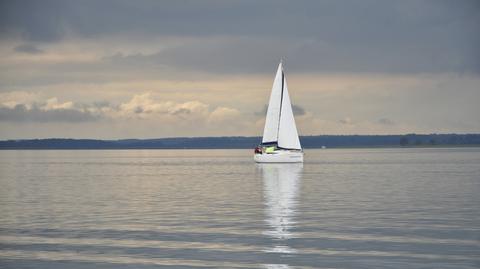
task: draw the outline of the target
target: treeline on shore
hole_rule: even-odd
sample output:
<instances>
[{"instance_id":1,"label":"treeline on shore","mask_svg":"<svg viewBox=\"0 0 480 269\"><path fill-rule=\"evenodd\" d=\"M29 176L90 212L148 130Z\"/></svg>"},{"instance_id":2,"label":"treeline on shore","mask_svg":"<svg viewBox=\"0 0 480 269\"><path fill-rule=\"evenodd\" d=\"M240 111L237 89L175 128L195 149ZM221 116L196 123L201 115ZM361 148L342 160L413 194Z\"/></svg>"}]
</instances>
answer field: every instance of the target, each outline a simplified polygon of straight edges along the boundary
<instances>
[{"instance_id":1,"label":"treeline on shore","mask_svg":"<svg viewBox=\"0 0 480 269\"><path fill-rule=\"evenodd\" d=\"M10 140L0 141L0 149L232 149L253 148L261 142L261 137L181 137L177 138L141 139L106 140L84 139L66 139L62 138L40 139ZM424 147L447 146L480 146L480 134L408 134L406 135L330 135L304 136L300 137L303 148L320 148L324 147L329 148L356 147Z\"/></svg>"}]
</instances>

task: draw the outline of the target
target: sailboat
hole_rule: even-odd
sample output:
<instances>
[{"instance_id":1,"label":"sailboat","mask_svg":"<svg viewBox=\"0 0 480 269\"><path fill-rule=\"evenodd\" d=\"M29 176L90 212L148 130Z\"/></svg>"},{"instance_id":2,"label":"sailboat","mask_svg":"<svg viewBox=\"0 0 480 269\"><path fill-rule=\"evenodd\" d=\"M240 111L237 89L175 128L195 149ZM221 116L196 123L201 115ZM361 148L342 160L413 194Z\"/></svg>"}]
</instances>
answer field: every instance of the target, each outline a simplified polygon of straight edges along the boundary
<instances>
[{"instance_id":1,"label":"sailboat","mask_svg":"<svg viewBox=\"0 0 480 269\"><path fill-rule=\"evenodd\" d=\"M254 161L261 163L292 163L303 162L303 151L301 147L293 113L286 80L283 67L283 62L281 61L278 67L274 81L267 111L265 125L261 144L255 148Z\"/></svg>"}]
</instances>

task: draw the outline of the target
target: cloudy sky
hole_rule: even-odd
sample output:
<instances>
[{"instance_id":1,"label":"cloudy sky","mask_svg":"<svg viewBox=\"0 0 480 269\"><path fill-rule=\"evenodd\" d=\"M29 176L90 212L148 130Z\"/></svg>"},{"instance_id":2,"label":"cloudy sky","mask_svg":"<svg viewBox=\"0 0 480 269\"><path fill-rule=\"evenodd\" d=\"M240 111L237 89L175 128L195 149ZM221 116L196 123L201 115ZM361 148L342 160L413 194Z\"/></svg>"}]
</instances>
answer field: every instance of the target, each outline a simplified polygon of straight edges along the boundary
<instances>
[{"instance_id":1,"label":"cloudy sky","mask_svg":"<svg viewBox=\"0 0 480 269\"><path fill-rule=\"evenodd\" d=\"M391 1L387 0L337 1L182 1L30 1L0 1L0 139L60 137L83 138L145 138L187 136L262 135L264 114L275 72L280 58L284 57L289 88L299 131L302 135L323 134L378 134L480 132L480 3L475 0Z\"/></svg>"}]
</instances>

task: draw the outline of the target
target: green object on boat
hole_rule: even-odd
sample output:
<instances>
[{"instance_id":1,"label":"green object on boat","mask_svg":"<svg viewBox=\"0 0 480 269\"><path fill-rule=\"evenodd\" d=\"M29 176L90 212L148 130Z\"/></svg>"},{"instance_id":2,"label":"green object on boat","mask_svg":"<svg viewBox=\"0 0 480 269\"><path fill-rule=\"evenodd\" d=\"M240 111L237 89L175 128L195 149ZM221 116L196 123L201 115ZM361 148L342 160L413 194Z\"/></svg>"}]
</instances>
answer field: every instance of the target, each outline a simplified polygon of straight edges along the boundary
<instances>
[{"instance_id":1,"label":"green object on boat","mask_svg":"<svg viewBox=\"0 0 480 269\"><path fill-rule=\"evenodd\" d=\"M273 153L275 149L275 147L267 147L265 150L266 153Z\"/></svg>"}]
</instances>

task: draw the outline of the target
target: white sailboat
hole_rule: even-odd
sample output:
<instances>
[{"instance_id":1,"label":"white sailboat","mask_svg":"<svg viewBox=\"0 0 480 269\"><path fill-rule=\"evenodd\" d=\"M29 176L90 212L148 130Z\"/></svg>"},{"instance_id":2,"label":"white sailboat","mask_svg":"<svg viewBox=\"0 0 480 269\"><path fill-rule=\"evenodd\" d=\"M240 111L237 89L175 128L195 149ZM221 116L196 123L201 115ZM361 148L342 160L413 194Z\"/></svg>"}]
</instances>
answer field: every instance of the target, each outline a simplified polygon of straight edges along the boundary
<instances>
[{"instance_id":1,"label":"white sailboat","mask_svg":"<svg viewBox=\"0 0 480 269\"><path fill-rule=\"evenodd\" d=\"M283 68L283 63L280 61L274 81L267 111L262 143L255 149L254 160L260 163L282 163L303 162L303 154L295 122L288 90L287 83Z\"/></svg>"}]
</instances>

